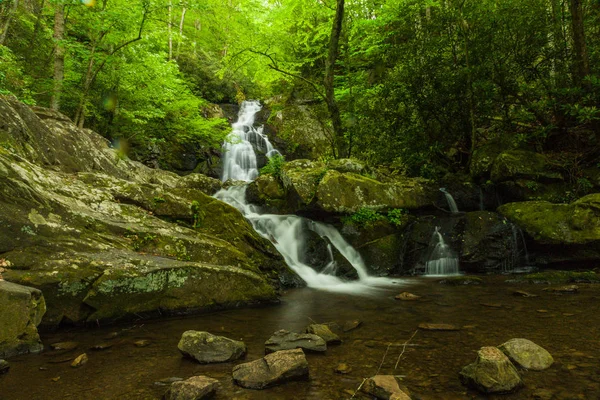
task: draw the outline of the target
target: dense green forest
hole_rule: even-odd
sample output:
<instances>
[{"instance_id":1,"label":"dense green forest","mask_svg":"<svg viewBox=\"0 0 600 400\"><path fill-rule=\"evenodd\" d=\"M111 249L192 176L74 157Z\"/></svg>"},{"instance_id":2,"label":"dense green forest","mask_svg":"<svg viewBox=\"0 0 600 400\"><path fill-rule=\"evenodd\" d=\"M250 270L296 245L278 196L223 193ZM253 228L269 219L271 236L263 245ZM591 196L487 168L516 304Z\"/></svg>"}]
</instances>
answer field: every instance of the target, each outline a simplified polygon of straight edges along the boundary
<instances>
[{"instance_id":1,"label":"dense green forest","mask_svg":"<svg viewBox=\"0 0 600 400\"><path fill-rule=\"evenodd\" d=\"M228 131L226 120L214 117L212 103L237 103L246 98L270 99L273 110L293 101L315 104L331 144L327 157L356 157L373 164L388 164L409 174L432 177L467 166L476 147L495 138L538 151L561 150L571 165L591 163L598 154L594 135L600 124L600 1L596 0L225 0L180 1L164 0L1 0L0 5L0 93L12 93L26 103L53 108L71 117L78 125L92 129L112 140L125 138L136 146L159 142L190 144L202 149L217 148Z\"/></svg>"}]
</instances>

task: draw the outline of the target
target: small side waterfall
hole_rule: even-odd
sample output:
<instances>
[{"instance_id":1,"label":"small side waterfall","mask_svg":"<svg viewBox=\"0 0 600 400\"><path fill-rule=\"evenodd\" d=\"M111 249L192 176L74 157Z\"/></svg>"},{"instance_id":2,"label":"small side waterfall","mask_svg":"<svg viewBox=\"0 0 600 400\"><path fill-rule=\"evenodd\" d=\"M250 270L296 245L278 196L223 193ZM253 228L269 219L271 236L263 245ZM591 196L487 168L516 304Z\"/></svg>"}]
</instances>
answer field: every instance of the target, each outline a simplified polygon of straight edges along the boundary
<instances>
[{"instance_id":1,"label":"small side waterfall","mask_svg":"<svg viewBox=\"0 0 600 400\"><path fill-rule=\"evenodd\" d=\"M426 263L426 268L425 275L455 275L459 274L459 262L458 258L449 245L445 243L443 236L440 231L440 227L436 227L432 236L430 244L430 248L432 248L428 261Z\"/></svg>"},{"instance_id":2,"label":"small side waterfall","mask_svg":"<svg viewBox=\"0 0 600 400\"><path fill-rule=\"evenodd\" d=\"M369 285L390 285L391 281L384 278L369 277L364 262L359 254L342 236L333 226L313 221L294 215L262 214L260 208L246 202L246 185L237 185L219 191L214 197L235 207L249 220L256 231L265 238L271 241L284 258L285 262L311 287L332 290L357 292ZM253 143L269 157L280 153L271 144L260 128L254 128L255 114L262 108L257 100L242 103L237 122L232 125L233 129L224 146L225 156L223 160L223 182L229 179L250 182L258 176L257 161ZM328 247L330 260L323 271L319 273L309 265L301 261L301 253L305 246L307 227L322 237L329 239ZM355 282L346 282L334 275L336 267L331 246L338 250L356 270L359 280Z\"/></svg>"},{"instance_id":3,"label":"small side waterfall","mask_svg":"<svg viewBox=\"0 0 600 400\"><path fill-rule=\"evenodd\" d=\"M450 193L444 188L440 188L439 190L444 194L448 203L449 208L450 212L454 214L459 212L457 205L454 199Z\"/></svg>"}]
</instances>

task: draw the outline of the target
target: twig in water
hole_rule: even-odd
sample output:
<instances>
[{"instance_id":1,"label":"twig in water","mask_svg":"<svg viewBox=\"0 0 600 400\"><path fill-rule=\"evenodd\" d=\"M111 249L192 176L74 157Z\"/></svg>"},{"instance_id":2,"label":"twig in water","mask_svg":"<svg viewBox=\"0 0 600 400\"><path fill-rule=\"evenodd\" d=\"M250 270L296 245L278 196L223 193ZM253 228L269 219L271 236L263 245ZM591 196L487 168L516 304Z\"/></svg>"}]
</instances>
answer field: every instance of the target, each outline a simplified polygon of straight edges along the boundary
<instances>
[{"instance_id":1,"label":"twig in water","mask_svg":"<svg viewBox=\"0 0 600 400\"><path fill-rule=\"evenodd\" d=\"M350 400L354 398L355 398L356 395L360 390L366 381L367 379L368 378L364 378L363 380L350 399Z\"/></svg>"},{"instance_id":2,"label":"twig in water","mask_svg":"<svg viewBox=\"0 0 600 400\"><path fill-rule=\"evenodd\" d=\"M413 334L403 345L403 349L401 353L398 357L397 361L394 368L395 369L397 368L400 360L405 351L408 344L416 334L418 331L417 329Z\"/></svg>"},{"instance_id":3,"label":"twig in water","mask_svg":"<svg viewBox=\"0 0 600 400\"><path fill-rule=\"evenodd\" d=\"M392 344L391 342L387 347L385 352L378 369L375 375L378 375L384 362L390 347Z\"/></svg>"}]
</instances>

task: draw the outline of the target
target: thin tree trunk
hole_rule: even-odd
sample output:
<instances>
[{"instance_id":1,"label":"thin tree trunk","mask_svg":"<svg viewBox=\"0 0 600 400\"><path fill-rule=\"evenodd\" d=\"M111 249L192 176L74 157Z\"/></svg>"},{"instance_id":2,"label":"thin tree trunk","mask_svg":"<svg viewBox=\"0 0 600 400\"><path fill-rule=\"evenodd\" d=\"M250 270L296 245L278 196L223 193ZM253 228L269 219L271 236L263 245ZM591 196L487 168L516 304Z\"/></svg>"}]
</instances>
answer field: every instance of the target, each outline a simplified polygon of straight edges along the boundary
<instances>
[{"instance_id":1,"label":"thin tree trunk","mask_svg":"<svg viewBox=\"0 0 600 400\"><path fill-rule=\"evenodd\" d=\"M341 35L343 23L345 0L337 0L337 5L330 38L328 56L325 65L325 77L324 82L327 107L332 121L332 125L336 142L337 156L341 157L345 154L344 133L339 107L335 99L334 81L335 71L335 64L339 54L339 42Z\"/></svg>"},{"instance_id":2,"label":"thin tree trunk","mask_svg":"<svg viewBox=\"0 0 600 400\"><path fill-rule=\"evenodd\" d=\"M92 83L94 62L94 58L96 47L95 43L92 48L85 77L84 86L81 95L80 100L77 111L75 117L75 123L78 127L83 128L85 117L85 105L90 88Z\"/></svg>"},{"instance_id":3,"label":"thin tree trunk","mask_svg":"<svg viewBox=\"0 0 600 400\"><path fill-rule=\"evenodd\" d=\"M14 0L12 6L13 7L9 10L0 32L0 45L3 45L6 39L8 31L9 28L15 13L16 13L18 6L18 0Z\"/></svg>"},{"instance_id":4,"label":"thin tree trunk","mask_svg":"<svg viewBox=\"0 0 600 400\"><path fill-rule=\"evenodd\" d=\"M36 19L32 36L29 43L27 54L29 59L32 56L34 47L36 43L39 32L40 31L44 8L45 4L45 0L41 0L39 7L35 11Z\"/></svg>"},{"instance_id":5,"label":"thin tree trunk","mask_svg":"<svg viewBox=\"0 0 600 400\"><path fill-rule=\"evenodd\" d=\"M173 51L172 29L172 2L173 1L169 0L168 11L168 40L169 52L168 59L170 60L172 59Z\"/></svg>"},{"instance_id":6,"label":"thin tree trunk","mask_svg":"<svg viewBox=\"0 0 600 400\"><path fill-rule=\"evenodd\" d=\"M574 72L574 82L577 86L581 86L585 77L590 74L589 60L585 38L583 16L583 9L582 0L569 0L569 7L571 15L571 20L574 50L573 52Z\"/></svg>"},{"instance_id":7,"label":"thin tree trunk","mask_svg":"<svg viewBox=\"0 0 600 400\"><path fill-rule=\"evenodd\" d=\"M187 10L185 6L183 6L182 11L179 27L179 35L176 52L176 60L179 56L180 52L180 48L183 37L183 31L185 19L186 12Z\"/></svg>"},{"instance_id":8,"label":"thin tree trunk","mask_svg":"<svg viewBox=\"0 0 600 400\"><path fill-rule=\"evenodd\" d=\"M64 37L65 25L65 6L60 4L56 5L54 27L54 69L53 93L51 99L50 108L58 111L60 108L60 102L62 91L64 75L64 66L65 50L64 45L62 42Z\"/></svg>"}]
</instances>

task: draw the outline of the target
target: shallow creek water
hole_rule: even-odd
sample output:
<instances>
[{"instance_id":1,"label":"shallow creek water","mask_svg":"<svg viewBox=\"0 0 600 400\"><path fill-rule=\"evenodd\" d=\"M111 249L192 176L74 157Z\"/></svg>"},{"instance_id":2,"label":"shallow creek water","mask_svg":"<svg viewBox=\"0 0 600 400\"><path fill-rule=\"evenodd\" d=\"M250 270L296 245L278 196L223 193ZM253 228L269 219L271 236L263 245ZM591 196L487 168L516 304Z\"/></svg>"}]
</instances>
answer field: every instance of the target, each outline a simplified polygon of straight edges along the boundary
<instances>
[{"instance_id":1,"label":"shallow creek water","mask_svg":"<svg viewBox=\"0 0 600 400\"><path fill-rule=\"evenodd\" d=\"M554 399L600 399L600 315L598 308L600 285L579 284L579 294L557 295L541 290L548 286L507 283L507 276L483 277L485 284L476 286L450 286L438 284L439 278L411 278L400 280L396 288L377 291L369 295L352 295L307 289L293 289L284 294L281 305L262 308L232 310L177 319L146 321L88 329L76 328L42 334L43 344L76 340L80 347L64 354L49 349L41 354L11 358L11 371L0 378L0 399L160 399L167 388L156 383L168 377L186 378L196 375L206 375L220 380L221 387L215 399L349 399L364 378L380 373L404 376L404 384L417 399L532 399L551 392ZM325 354L307 354L310 370L310 380L290 383L262 391L242 389L233 384L230 373L234 363L201 365L180 355L176 345L185 330L203 330L244 341L248 347L246 359L236 363L254 360L264 355L264 342L275 330L284 329L301 332L309 323L330 323L334 329L348 320L362 320L362 326L341 335L343 344L329 347ZM522 371L525 387L515 394L483 397L461 385L458 374L462 367L472 362L480 346L497 345L516 337L527 338L546 348L555 357L555 364L545 372ZM396 370L394 367L406 341L412 336L420 323L449 323L462 328L455 332L418 331L406 347ZM70 360L84 352L88 354L90 362L79 368L70 368ZM398 301L393 296L405 290L424 297L418 301ZM337 375L333 369L340 363L347 363L353 369L348 375ZM513 296L512 290L525 290L539 296L527 298ZM110 343L113 347L96 351L89 349L100 343ZM151 342L147 347L136 347L133 342L145 338Z\"/></svg>"}]
</instances>

